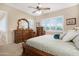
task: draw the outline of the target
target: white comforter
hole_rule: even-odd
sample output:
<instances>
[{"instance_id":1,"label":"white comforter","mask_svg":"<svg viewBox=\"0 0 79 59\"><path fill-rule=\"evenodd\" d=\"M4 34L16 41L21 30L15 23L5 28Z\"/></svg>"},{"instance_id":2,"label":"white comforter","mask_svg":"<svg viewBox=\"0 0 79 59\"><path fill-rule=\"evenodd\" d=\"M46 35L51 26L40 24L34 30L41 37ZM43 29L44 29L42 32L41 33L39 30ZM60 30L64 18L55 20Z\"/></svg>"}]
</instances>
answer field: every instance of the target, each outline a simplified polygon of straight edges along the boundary
<instances>
[{"instance_id":1,"label":"white comforter","mask_svg":"<svg viewBox=\"0 0 79 59\"><path fill-rule=\"evenodd\" d=\"M30 38L32 39L27 40L26 44L27 44L33 47L43 51L49 53L53 55L67 56L78 56L79 54L79 50L75 47L73 43L69 42L65 42L61 40L55 40L52 35L43 35L45 36L41 36L34 38Z\"/></svg>"}]
</instances>

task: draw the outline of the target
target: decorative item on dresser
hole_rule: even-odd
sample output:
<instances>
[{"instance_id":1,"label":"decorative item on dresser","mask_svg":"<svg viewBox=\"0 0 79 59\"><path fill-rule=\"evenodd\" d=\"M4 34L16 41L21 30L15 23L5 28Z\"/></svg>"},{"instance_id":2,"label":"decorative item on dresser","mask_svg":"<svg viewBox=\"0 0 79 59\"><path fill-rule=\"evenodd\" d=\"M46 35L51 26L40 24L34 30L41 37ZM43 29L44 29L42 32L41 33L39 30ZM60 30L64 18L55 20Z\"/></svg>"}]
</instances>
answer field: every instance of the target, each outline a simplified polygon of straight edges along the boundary
<instances>
[{"instance_id":1,"label":"decorative item on dresser","mask_svg":"<svg viewBox=\"0 0 79 59\"><path fill-rule=\"evenodd\" d=\"M36 27L37 36L40 36L45 34L44 28L40 26L41 27Z\"/></svg>"},{"instance_id":2,"label":"decorative item on dresser","mask_svg":"<svg viewBox=\"0 0 79 59\"><path fill-rule=\"evenodd\" d=\"M28 23L27 19L19 19L17 23L18 25L16 30L14 30L14 33L15 43L25 42L24 41L35 36L35 32L31 29L29 28L29 22ZM26 24L27 28L24 28L25 24L23 27L23 23L21 26L21 22L23 22L27 24L28 24L27 26Z\"/></svg>"}]
</instances>

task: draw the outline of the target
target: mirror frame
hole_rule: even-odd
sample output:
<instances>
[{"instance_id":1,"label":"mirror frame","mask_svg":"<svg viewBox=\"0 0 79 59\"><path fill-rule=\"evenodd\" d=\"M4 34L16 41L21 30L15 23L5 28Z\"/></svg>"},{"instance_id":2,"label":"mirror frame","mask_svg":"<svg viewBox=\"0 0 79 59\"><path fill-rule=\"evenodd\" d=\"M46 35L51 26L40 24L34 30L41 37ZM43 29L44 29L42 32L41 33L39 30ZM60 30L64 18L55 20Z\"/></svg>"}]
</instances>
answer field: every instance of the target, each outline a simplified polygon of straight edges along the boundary
<instances>
[{"instance_id":1,"label":"mirror frame","mask_svg":"<svg viewBox=\"0 0 79 59\"><path fill-rule=\"evenodd\" d=\"M28 28L26 29L29 29L29 21L27 19L23 18L21 19L19 19L17 23L18 24L17 29L21 29L19 28L20 22L21 21L23 20L24 22L25 20L28 25Z\"/></svg>"}]
</instances>

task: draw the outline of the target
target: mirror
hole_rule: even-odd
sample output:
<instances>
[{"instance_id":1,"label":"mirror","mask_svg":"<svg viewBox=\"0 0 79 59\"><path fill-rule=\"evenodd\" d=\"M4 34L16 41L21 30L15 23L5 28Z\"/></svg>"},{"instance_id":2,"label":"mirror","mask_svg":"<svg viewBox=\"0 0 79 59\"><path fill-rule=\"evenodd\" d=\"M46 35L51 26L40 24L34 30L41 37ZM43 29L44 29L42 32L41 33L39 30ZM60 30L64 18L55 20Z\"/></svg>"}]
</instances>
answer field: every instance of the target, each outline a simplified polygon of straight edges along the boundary
<instances>
[{"instance_id":1,"label":"mirror","mask_svg":"<svg viewBox=\"0 0 79 59\"><path fill-rule=\"evenodd\" d=\"M29 21L27 19L21 18L23 19L19 19L17 23L18 24L17 29L29 29Z\"/></svg>"}]
</instances>

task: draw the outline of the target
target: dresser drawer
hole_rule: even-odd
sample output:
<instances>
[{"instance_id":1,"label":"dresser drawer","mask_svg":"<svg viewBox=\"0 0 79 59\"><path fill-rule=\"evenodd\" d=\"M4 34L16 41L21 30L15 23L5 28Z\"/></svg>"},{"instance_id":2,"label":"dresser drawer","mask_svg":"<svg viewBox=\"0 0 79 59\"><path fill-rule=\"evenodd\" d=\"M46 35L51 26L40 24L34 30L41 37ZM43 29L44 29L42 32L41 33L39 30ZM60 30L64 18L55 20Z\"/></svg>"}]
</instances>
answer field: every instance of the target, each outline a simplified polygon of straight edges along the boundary
<instances>
[{"instance_id":1,"label":"dresser drawer","mask_svg":"<svg viewBox=\"0 0 79 59\"><path fill-rule=\"evenodd\" d=\"M34 37L35 33L34 34L33 30L15 30L14 33L15 43L17 43L24 42L24 41L29 39L30 38Z\"/></svg>"}]
</instances>

